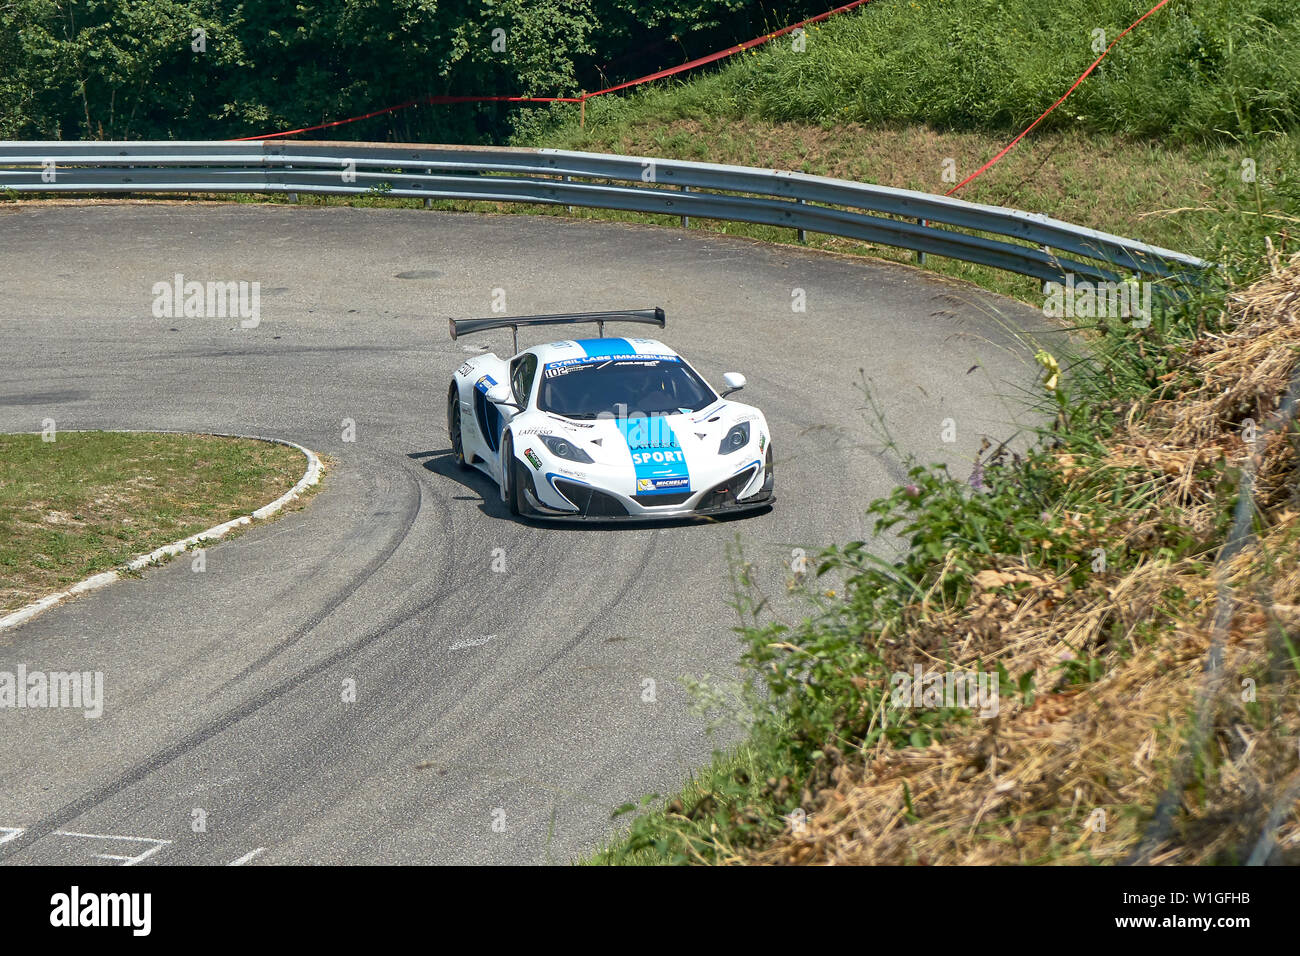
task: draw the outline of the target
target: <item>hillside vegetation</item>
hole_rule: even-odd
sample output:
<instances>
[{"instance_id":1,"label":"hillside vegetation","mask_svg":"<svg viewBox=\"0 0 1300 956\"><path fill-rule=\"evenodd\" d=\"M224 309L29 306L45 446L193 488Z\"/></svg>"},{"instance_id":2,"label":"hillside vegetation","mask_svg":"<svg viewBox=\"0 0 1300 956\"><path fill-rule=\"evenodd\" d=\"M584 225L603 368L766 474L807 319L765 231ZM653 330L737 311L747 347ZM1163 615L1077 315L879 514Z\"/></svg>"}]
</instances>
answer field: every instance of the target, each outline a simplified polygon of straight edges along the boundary
<instances>
[{"instance_id":1,"label":"hillside vegetation","mask_svg":"<svg viewBox=\"0 0 1300 956\"><path fill-rule=\"evenodd\" d=\"M807 600L802 618L776 619L741 550L734 563L745 686L703 688L702 702L739 704L749 737L671 796L629 804L631 832L597 857L597 862L935 863L1229 863L1298 860L1297 756L1300 458L1294 401L1297 396L1300 190L1294 172L1300 10L1287 3L1174 2L1121 42L1101 71L1003 162L960 193L966 198L1014 205L1204 255L1225 268L1141 330L1116 317L1080 323L1090 358L1071 369L1041 350L1043 428L1028 455L1010 455L993 440L973 461L969 477L901 455L910 483L867 507L880 533L902 539L892 558L881 542L846 542L789 571L789 588ZM530 143L783 167L940 192L951 186L940 174L948 157L961 177L977 168L1064 91L1092 60L1092 29L1112 38L1150 4L1104 0L1056 3L1049 18L1030 0L914 3L883 0L811 32L805 52L780 45L704 77L588 106L585 128L560 109L540 119ZM947 679L981 679L997 689L997 711L895 695L900 677L920 670ZM1041 303L1038 286L931 257L928 264ZM885 448L895 447L868 388L868 422Z\"/></svg>"},{"instance_id":2,"label":"hillside vegetation","mask_svg":"<svg viewBox=\"0 0 1300 956\"><path fill-rule=\"evenodd\" d=\"M711 94L718 111L776 121L800 121L826 124L922 122L940 129L1021 129L1063 94L1100 51L1152 5L1155 0L1056 0L1048 5L1032 0L877 0L865 8L815 27L803 53L786 42L744 59L697 91ZM1289 130L1300 118L1300 59L1285 52L1300 49L1300 7L1288 0L1174 0L1118 43L1094 75L1046 123L1046 129L1075 129L1181 141Z\"/></svg>"}]
</instances>

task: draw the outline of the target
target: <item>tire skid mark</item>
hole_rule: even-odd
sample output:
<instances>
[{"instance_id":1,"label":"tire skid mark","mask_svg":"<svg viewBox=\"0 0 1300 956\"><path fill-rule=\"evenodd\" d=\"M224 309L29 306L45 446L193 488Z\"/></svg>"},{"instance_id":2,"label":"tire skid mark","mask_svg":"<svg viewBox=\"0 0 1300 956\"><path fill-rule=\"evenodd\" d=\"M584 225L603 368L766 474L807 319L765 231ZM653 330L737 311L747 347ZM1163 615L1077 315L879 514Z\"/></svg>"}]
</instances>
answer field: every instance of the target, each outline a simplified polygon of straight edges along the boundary
<instances>
[{"instance_id":1,"label":"tire skid mark","mask_svg":"<svg viewBox=\"0 0 1300 956\"><path fill-rule=\"evenodd\" d=\"M656 542L662 532L658 529L652 529L652 536L645 545L645 552L627 583L605 606L592 610L590 618L569 644L558 652L562 656L584 638L594 621L605 615L632 589L656 551ZM510 543L512 561L518 567L528 565L531 559L547 551L549 529L520 522L506 524L523 532L525 536ZM473 697L472 691L475 686L448 685L447 689L453 692L431 711L427 724L435 725L445 723L448 715L461 706L466 697ZM547 561L536 565L530 572L531 578L517 585L531 591L540 591L563 576L561 561ZM418 743L425 731L417 729L400 736L400 740L410 746ZM448 545L446 567L453 572L458 568L452 548ZM447 542L455 539L450 530L450 511L444 521ZM448 580L443 583L454 593L461 589ZM539 676L550 667L549 663L535 673ZM373 732L379 725L372 720L368 728ZM541 580L538 572L545 569L546 579ZM344 749L345 756L355 756L355 752ZM390 707L399 708L398 702L390 701ZM400 670L403 665L394 662L393 667ZM398 708L394 716L401 716L403 712ZM604 537L596 537L594 541L603 541ZM392 726L390 720L382 726ZM490 679L486 673L481 679ZM596 535L600 532L586 532Z\"/></svg>"},{"instance_id":2,"label":"tire skid mark","mask_svg":"<svg viewBox=\"0 0 1300 956\"><path fill-rule=\"evenodd\" d=\"M614 608L618 606L635 587L644 585L644 572L658 550L656 546L663 532L661 528L654 528L633 571L629 574L623 585L607 600L587 616L587 620L571 639L558 649L538 673L538 677L545 675L587 637L590 631L598 620L606 620Z\"/></svg>"},{"instance_id":3,"label":"tire skid mark","mask_svg":"<svg viewBox=\"0 0 1300 956\"><path fill-rule=\"evenodd\" d=\"M403 610L383 620L380 624L367 630L363 636L223 714L134 766L113 781L98 788L49 815L0 847L0 860L6 859L63 827L101 804L143 781L147 777L199 747L352 656L369 648L397 624L413 615ZM440 590L419 607L416 612L441 603L451 592ZM313 772L319 774L318 766Z\"/></svg>"},{"instance_id":4,"label":"tire skid mark","mask_svg":"<svg viewBox=\"0 0 1300 956\"><path fill-rule=\"evenodd\" d=\"M338 589L337 593L295 630L291 636L279 642L207 695L207 700L211 700L262 668L284 652L297 644L326 620L331 614L356 593L377 573L385 566L408 537L422 508L423 500L423 484L402 469L403 479L416 487L413 501L407 495L403 527L365 566L352 581ZM322 560L327 562L348 548L346 539Z\"/></svg>"},{"instance_id":5,"label":"tire skid mark","mask_svg":"<svg viewBox=\"0 0 1300 956\"><path fill-rule=\"evenodd\" d=\"M236 800L225 809L235 817L251 821L245 829L252 835L259 824L249 819L275 818L275 806L284 806L309 789L303 785L320 782L320 765L332 767L331 786L313 793L312 810L318 814L353 797L352 781L362 779L378 765L383 766L387 756L369 745L359 747L352 732L364 732L368 745L378 738L389 742L388 752L397 750L400 742L410 745L424 733L423 727L401 735L391 732L394 722L410 713L400 699L385 694L386 712L369 709L361 719L341 728L332 722L312 726L310 736L300 736L289 743L293 749L310 751L311 761L286 761L290 774L275 778L273 789L254 792L236 791ZM376 638L399 628L432 609L436 616L442 612L449 598L461 592L464 583L455 581L460 567L456 560L452 509L438 509L441 546L438 567L441 571L435 594L403 613L389 615ZM521 551L518 544L511 542L514 560L525 561L545 545L543 530L524 525L513 526L531 532L527 537L528 546ZM369 640L352 645L357 652L367 650L378 641ZM423 482L418 482L422 495L435 489ZM270 794L284 795L284 799L269 804L267 798ZM401 672L404 664L392 663L393 668ZM333 663L341 663L342 657L336 654ZM249 837L255 843L262 838ZM392 682L382 685L391 689Z\"/></svg>"},{"instance_id":6,"label":"tire skid mark","mask_svg":"<svg viewBox=\"0 0 1300 956\"><path fill-rule=\"evenodd\" d=\"M136 765L113 781L66 805L5 843L0 849L0 860L6 859L59 830L72 821L145 780L149 776L182 757L323 673L376 644L384 635L428 610L438 608L461 589L454 580L457 565L454 559L453 534L442 535L445 545L441 579L433 594L415 606L394 611L361 637L282 681L274 687L234 708ZM327 743L330 756L356 756L355 743L345 735L322 733L313 738ZM405 538L422 507L425 484L408 474L408 478L416 483L419 493L411 521L401 535ZM546 537L534 527L529 548L516 558L526 558L542 548ZM319 778L318 764L300 771L299 778ZM445 508L441 521L445 531L451 528L450 516ZM339 794L339 800L346 798L348 790ZM346 599L345 595L334 602L334 606ZM276 788L284 791L285 783ZM366 730L375 730L372 723Z\"/></svg>"}]
</instances>

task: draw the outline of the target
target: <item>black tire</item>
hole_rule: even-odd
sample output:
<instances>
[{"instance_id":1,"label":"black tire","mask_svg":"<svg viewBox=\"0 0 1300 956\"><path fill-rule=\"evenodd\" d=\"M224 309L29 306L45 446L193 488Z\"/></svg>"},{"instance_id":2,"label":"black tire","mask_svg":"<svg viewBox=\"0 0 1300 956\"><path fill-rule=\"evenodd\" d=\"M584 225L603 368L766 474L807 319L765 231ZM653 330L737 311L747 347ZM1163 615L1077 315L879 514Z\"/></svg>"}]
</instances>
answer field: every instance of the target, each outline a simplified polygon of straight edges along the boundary
<instances>
[{"instance_id":1,"label":"black tire","mask_svg":"<svg viewBox=\"0 0 1300 956\"><path fill-rule=\"evenodd\" d=\"M447 420L448 433L452 455L459 469L467 471L470 467L464 457L463 440L461 425L461 414L458 390L454 381L450 388L448 397Z\"/></svg>"},{"instance_id":2,"label":"black tire","mask_svg":"<svg viewBox=\"0 0 1300 956\"><path fill-rule=\"evenodd\" d=\"M530 512L524 496L525 483L531 479L513 454L513 441L508 433L502 441L502 457L505 464L503 468L504 494L510 514L517 517L525 516Z\"/></svg>"}]
</instances>

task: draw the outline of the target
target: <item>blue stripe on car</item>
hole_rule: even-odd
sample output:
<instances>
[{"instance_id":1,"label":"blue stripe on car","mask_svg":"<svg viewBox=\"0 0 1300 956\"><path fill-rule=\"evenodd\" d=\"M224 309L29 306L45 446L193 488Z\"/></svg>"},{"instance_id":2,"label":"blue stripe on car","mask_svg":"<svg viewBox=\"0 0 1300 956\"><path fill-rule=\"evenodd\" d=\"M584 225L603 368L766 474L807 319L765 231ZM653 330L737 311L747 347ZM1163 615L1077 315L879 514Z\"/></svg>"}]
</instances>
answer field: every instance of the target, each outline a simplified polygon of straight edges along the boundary
<instances>
[{"instance_id":1,"label":"blue stripe on car","mask_svg":"<svg viewBox=\"0 0 1300 956\"><path fill-rule=\"evenodd\" d=\"M628 340L621 338L602 338L598 339L577 340L577 344L582 348L588 357L600 357L635 354L636 350Z\"/></svg>"},{"instance_id":2,"label":"blue stripe on car","mask_svg":"<svg viewBox=\"0 0 1300 956\"><path fill-rule=\"evenodd\" d=\"M644 495L665 494L690 491L689 473L680 443L668 422L663 416L643 417L618 417L617 425L625 440L633 461L636 481L635 494Z\"/></svg>"}]
</instances>

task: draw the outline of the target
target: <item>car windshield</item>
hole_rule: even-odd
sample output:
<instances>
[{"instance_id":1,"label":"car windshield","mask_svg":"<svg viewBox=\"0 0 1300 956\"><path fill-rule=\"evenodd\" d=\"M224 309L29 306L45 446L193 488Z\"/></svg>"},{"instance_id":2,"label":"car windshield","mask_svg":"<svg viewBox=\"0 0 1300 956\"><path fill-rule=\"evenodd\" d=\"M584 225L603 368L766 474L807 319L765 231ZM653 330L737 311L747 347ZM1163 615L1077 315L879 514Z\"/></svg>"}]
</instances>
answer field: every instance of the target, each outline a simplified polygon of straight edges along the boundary
<instances>
[{"instance_id":1,"label":"car windshield","mask_svg":"<svg viewBox=\"0 0 1300 956\"><path fill-rule=\"evenodd\" d=\"M695 372L674 356L645 356L633 358L594 358L572 359L546 364L538 397L538 408L569 418L595 418L603 414L616 416L640 413L647 415L683 413L701 410L716 399L715 393Z\"/></svg>"}]
</instances>

